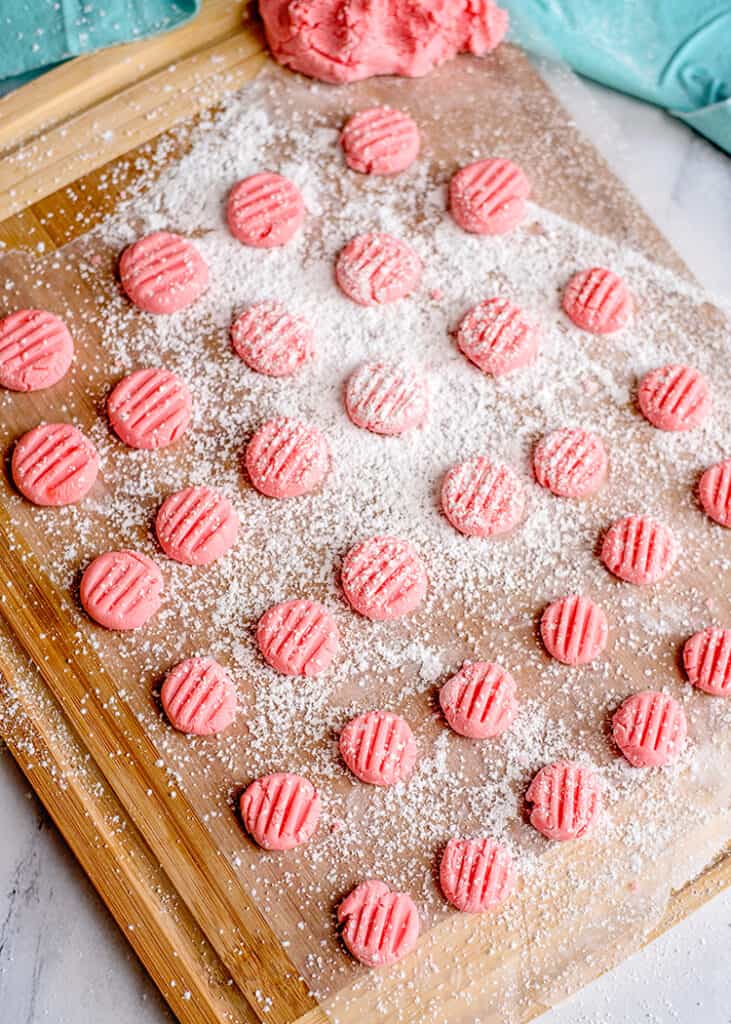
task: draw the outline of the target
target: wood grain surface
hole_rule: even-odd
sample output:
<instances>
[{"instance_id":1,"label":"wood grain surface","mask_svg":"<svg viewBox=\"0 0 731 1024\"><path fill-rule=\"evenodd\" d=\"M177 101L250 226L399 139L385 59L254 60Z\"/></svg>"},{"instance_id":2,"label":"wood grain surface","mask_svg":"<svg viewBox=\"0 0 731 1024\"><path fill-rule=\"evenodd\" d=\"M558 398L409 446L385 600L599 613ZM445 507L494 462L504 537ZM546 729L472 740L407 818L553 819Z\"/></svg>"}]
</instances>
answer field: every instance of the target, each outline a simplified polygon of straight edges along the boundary
<instances>
[{"instance_id":1,"label":"wood grain surface","mask_svg":"<svg viewBox=\"0 0 731 1024\"><path fill-rule=\"evenodd\" d=\"M32 538L20 535L7 509L0 506L0 654L2 727L6 742L182 1024L267 1021L277 1024L320 1024L326 1020L255 899L249 895L192 804L159 766L159 753L129 704L116 701L120 684L91 643L79 643L71 600L52 585L34 555ZM174 124L197 113L256 74L264 59L259 29L241 21L247 5L226 0L208 0L199 19L168 36L70 62L0 102L0 241L8 247L51 253L108 216L156 154L155 167L175 159L186 146L186 132L169 136L163 157L146 143ZM516 926L489 933L497 952L487 957L466 922L436 935L428 949L436 963L469 946L481 984L499 986L519 968L512 947L528 942L532 924L527 910ZM674 895L652 939L731 882L731 857L727 849L693 882ZM683 266L649 222L628 213L617 233L654 251L659 259L679 270ZM365 1022L379 1019L377 1004L367 995L348 997L349 1019ZM593 213L601 227L602 201L610 211L619 192L597 159L597 175L608 181ZM404 995L404 1020L424 1020L422 1011ZM538 998L525 1006L525 1020L544 1010L546 1003ZM448 994L443 995L444 1016L457 1018ZM576 136L575 145L585 163L589 147ZM596 965L596 974L617 958L611 956ZM93 759L81 772L87 753Z\"/></svg>"}]
</instances>

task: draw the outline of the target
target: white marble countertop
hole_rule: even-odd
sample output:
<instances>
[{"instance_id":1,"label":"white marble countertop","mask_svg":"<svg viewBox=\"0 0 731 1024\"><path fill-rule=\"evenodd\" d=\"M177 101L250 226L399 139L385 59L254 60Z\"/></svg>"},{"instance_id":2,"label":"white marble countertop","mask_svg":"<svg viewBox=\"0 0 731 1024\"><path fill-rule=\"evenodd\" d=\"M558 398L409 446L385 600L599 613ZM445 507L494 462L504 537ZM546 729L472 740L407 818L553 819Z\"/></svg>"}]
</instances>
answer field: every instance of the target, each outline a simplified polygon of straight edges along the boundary
<instances>
[{"instance_id":1,"label":"white marble countertop","mask_svg":"<svg viewBox=\"0 0 731 1024\"><path fill-rule=\"evenodd\" d=\"M0 857L0 1020L15 1024L163 1024L173 1018L6 751L0 752L0 804L3 814ZM580 127L593 138L608 160L643 195L646 208L705 285L731 306L731 159L662 112L603 89L574 82L557 84ZM706 1024L731 1023L731 973L728 969L728 951L731 946L731 893L730 889L665 936L543 1018L541 1024L674 1024L695 1018Z\"/></svg>"}]
</instances>

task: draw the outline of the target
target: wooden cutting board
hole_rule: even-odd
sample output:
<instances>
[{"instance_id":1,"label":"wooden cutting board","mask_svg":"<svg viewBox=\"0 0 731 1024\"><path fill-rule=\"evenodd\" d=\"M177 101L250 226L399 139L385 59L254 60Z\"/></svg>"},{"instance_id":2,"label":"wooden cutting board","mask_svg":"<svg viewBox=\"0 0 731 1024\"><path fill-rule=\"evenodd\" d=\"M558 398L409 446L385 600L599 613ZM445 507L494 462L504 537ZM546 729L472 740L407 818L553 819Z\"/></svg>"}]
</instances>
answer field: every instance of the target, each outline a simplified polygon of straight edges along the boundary
<instances>
[{"instance_id":1,"label":"wooden cutting board","mask_svg":"<svg viewBox=\"0 0 731 1024\"><path fill-rule=\"evenodd\" d=\"M115 715L109 710L118 686L92 647L78 644L66 597L53 588L5 509L0 506L0 705L3 737L178 1018L184 1022L270 1021L274 1024L312 1024L326 1020L256 902L246 892L182 792L171 799L169 781L157 766L157 752L135 716L122 705ZM265 61L260 31L243 20L246 5L228 0L208 0L196 22L159 39L72 61L0 102L0 239L7 247L49 253L67 243L110 213L154 152L144 144L164 130L214 103L217 97L253 77ZM692 883L674 895L652 939L731 882L731 851L725 851ZM484 986L502 984L522 935L502 933L488 956L478 948L474 953ZM354 1009L358 1021L378 1020L378 1006L367 998ZM437 968L454 953L447 942L430 955ZM184 134L167 148L165 160L172 160L185 144ZM538 1001L525 1009L526 1020L546 1008ZM442 995L443 1015L456 1014L448 995ZM469 923L453 941L469 945ZM665 248L664 261L678 267L677 258ZM595 968L602 970L614 959L610 955ZM641 230L653 237L653 227L644 223Z\"/></svg>"}]
</instances>

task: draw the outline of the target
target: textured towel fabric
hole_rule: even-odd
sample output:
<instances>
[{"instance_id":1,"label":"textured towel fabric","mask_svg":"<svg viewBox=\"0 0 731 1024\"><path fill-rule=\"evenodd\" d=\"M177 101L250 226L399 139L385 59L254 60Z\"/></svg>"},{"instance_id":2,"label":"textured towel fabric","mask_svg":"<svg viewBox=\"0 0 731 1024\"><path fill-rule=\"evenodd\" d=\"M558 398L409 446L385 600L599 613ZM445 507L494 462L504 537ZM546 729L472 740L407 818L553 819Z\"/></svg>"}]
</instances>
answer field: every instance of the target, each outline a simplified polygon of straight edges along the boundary
<instances>
[{"instance_id":1,"label":"textured towel fabric","mask_svg":"<svg viewBox=\"0 0 731 1024\"><path fill-rule=\"evenodd\" d=\"M17 76L73 56L111 45L136 40L177 27L197 13L201 0L0 0L0 79Z\"/></svg>"},{"instance_id":2,"label":"textured towel fabric","mask_svg":"<svg viewBox=\"0 0 731 1024\"><path fill-rule=\"evenodd\" d=\"M499 0L511 15L511 38L533 52L562 59L582 75L665 108L731 153L731 0Z\"/></svg>"}]
</instances>

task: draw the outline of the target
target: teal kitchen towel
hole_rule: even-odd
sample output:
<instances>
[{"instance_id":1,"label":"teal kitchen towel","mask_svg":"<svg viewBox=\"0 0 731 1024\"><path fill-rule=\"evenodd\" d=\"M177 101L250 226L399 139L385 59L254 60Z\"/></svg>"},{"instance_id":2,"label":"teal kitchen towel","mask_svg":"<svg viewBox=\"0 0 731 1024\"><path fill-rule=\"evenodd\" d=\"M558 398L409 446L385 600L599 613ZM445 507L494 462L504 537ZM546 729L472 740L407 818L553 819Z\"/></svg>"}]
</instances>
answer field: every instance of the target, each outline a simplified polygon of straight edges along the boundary
<instances>
[{"instance_id":1,"label":"teal kitchen towel","mask_svg":"<svg viewBox=\"0 0 731 1024\"><path fill-rule=\"evenodd\" d=\"M536 53L563 59L580 74L668 109L731 154L731 0L499 0L511 14L512 39Z\"/></svg>"},{"instance_id":2,"label":"teal kitchen towel","mask_svg":"<svg viewBox=\"0 0 731 1024\"><path fill-rule=\"evenodd\" d=\"M0 0L0 79L17 76L73 56L115 44L137 40L177 27L195 15L200 8L200 0Z\"/></svg>"}]
</instances>

